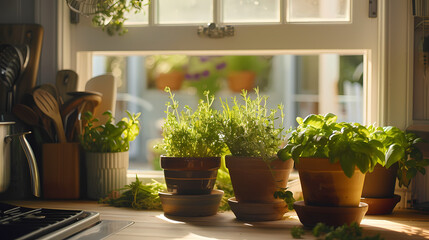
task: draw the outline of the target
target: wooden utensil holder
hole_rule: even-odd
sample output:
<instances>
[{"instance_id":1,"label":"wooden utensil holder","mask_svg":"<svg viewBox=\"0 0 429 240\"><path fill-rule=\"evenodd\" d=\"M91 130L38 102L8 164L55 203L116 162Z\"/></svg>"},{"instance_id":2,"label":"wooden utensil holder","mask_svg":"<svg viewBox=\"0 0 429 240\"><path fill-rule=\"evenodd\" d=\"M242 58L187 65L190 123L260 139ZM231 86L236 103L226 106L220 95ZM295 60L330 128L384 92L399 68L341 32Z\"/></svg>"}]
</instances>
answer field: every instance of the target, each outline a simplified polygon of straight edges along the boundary
<instances>
[{"instance_id":1,"label":"wooden utensil holder","mask_svg":"<svg viewBox=\"0 0 429 240\"><path fill-rule=\"evenodd\" d=\"M42 155L43 153L43 197L46 199L78 199L80 196L80 166L79 143L52 143L48 144L43 144Z\"/></svg>"}]
</instances>

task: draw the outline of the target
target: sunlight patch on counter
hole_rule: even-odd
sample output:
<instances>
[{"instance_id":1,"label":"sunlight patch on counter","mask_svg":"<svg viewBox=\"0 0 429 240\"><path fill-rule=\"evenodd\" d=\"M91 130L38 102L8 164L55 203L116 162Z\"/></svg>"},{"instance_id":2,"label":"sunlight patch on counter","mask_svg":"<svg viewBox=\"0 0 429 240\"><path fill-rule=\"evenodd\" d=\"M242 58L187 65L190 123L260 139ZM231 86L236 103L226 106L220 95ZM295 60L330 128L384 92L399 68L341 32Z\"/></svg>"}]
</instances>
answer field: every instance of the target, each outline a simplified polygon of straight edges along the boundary
<instances>
[{"instance_id":1,"label":"sunlight patch on counter","mask_svg":"<svg viewBox=\"0 0 429 240\"><path fill-rule=\"evenodd\" d=\"M385 229L390 231L394 231L407 234L408 235L416 235L421 236L427 238L429 238L429 231L418 227L412 226L391 221L385 220L384 220L363 219L361 223L361 227L366 227L370 226L372 227Z\"/></svg>"},{"instance_id":2,"label":"sunlight patch on counter","mask_svg":"<svg viewBox=\"0 0 429 240\"><path fill-rule=\"evenodd\" d=\"M175 224L187 224L184 222L175 220L168 218L163 214L159 214L161 215L157 215L156 218L160 219L167 222Z\"/></svg>"}]
</instances>

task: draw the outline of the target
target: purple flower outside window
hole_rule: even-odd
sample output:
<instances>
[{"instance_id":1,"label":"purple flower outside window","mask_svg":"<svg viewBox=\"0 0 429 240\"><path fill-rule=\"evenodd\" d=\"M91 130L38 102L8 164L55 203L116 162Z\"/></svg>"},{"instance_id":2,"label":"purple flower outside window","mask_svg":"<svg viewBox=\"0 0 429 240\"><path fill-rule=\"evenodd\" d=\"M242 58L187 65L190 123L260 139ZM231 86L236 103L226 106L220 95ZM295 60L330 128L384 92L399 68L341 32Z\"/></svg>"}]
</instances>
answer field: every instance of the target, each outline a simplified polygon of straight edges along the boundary
<instances>
[{"instance_id":1,"label":"purple flower outside window","mask_svg":"<svg viewBox=\"0 0 429 240\"><path fill-rule=\"evenodd\" d=\"M220 70L226 67L226 62L222 62L218 64L217 63L216 68L218 70Z\"/></svg>"},{"instance_id":2,"label":"purple flower outside window","mask_svg":"<svg viewBox=\"0 0 429 240\"><path fill-rule=\"evenodd\" d=\"M209 70L205 70L202 72L202 76L205 77L209 76L210 73Z\"/></svg>"}]
</instances>

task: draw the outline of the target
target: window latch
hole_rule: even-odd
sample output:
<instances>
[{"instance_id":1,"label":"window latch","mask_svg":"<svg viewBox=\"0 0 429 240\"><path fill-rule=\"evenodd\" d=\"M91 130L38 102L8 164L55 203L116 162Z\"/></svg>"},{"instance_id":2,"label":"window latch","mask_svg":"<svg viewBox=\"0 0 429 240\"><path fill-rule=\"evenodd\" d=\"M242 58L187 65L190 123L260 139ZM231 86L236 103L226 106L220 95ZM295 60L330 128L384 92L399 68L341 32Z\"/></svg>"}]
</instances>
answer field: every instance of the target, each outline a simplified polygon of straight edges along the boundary
<instances>
[{"instance_id":1,"label":"window latch","mask_svg":"<svg viewBox=\"0 0 429 240\"><path fill-rule=\"evenodd\" d=\"M197 32L198 36L202 37L217 38L221 38L234 36L234 27L230 25L220 26L219 26L215 23L210 23L206 26L199 26Z\"/></svg>"},{"instance_id":2,"label":"window latch","mask_svg":"<svg viewBox=\"0 0 429 240\"><path fill-rule=\"evenodd\" d=\"M377 10L378 0L369 0L369 18L377 18Z\"/></svg>"}]
</instances>

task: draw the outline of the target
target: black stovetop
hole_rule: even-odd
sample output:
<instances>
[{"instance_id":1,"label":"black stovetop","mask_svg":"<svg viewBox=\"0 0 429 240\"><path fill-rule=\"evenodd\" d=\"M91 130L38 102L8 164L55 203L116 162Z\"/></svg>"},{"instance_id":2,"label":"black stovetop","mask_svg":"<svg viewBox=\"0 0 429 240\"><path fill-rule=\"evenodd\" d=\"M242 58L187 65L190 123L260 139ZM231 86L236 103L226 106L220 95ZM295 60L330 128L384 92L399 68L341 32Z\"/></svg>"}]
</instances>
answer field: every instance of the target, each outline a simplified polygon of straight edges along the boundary
<instances>
[{"instance_id":1,"label":"black stovetop","mask_svg":"<svg viewBox=\"0 0 429 240\"><path fill-rule=\"evenodd\" d=\"M77 210L62 210L37 208L37 209L21 207L3 203L0 203L0 239L33 239L37 238L48 239L62 239L70 236L93 225L99 221L99 213L88 212Z\"/></svg>"}]
</instances>

